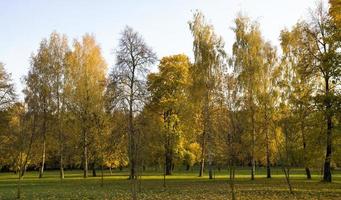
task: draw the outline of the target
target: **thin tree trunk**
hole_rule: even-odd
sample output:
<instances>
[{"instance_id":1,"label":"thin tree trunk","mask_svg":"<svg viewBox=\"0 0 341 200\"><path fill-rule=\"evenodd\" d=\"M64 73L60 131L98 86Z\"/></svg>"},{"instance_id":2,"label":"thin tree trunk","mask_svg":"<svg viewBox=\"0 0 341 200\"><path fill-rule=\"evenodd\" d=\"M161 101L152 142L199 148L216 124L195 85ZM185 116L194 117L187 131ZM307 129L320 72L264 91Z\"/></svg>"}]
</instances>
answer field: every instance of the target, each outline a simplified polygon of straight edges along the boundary
<instances>
[{"instance_id":1,"label":"thin tree trunk","mask_svg":"<svg viewBox=\"0 0 341 200\"><path fill-rule=\"evenodd\" d=\"M329 78L325 78L325 84L326 98L325 102L326 110L326 114L327 130L326 134L327 134L326 156L325 158L324 167L323 180L326 182L330 182L332 181L331 166L332 146L332 118L331 107L331 103L329 95Z\"/></svg>"},{"instance_id":2,"label":"thin tree trunk","mask_svg":"<svg viewBox=\"0 0 341 200\"><path fill-rule=\"evenodd\" d=\"M164 167L163 180L163 186L165 189L166 185L166 175L167 171L166 173L167 169L166 170L167 166L166 162L165 161Z\"/></svg>"},{"instance_id":3,"label":"thin tree trunk","mask_svg":"<svg viewBox=\"0 0 341 200\"><path fill-rule=\"evenodd\" d=\"M63 149L63 142L64 144L63 138L61 118L61 110L64 111L64 97L62 98L60 98L59 86L60 78L59 73L57 76L57 82L58 82L56 90L57 96L57 108L58 126L59 152L59 170L60 180L63 180L64 178L64 166ZM62 101L62 106L60 106L60 101Z\"/></svg>"},{"instance_id":4,"label":"thin tree trunk","mask_svg":"<svg viewBox=\"0 0 341 200\"><path fill-rule=\"evenodd\" d=\"M201 157L200 168L199 173L199 177L202 177L204 173L205 158L206 144L206 136L205 132L203 132L202 137L202 142Z\"/></svg>"},{"instance_id":5,"label":"thin tree trunk","mask_svg":"<svg viewBox=\"0 0 341 200\"><path fill-rule=\"evenodd\" d=\"M102 161L101 168L101 187L103 187L104 183L104 176L103 167L103 163Z\"/></svg>"},{"instance_id":6,"label":"thin tree trunk","mask_svg":"<svg viewBox=\"0 0 341 200\"><path fill-rule=\"evenodd\" d=\"M234 163L233 165L230 161L229 173L230 175L229 180L230 178L229 184L230 182L231 196L232 200L236 200L235 187L234 181L235 179L235 168Z\"/></svg>"},{"instance_id":7,"label":"thin tree trunk","mask_svg":"<svg viewBox=\"0 0 341 200\"><path fill-rule=\"evenodd\" d=\"M36 118L34 114L33 119L33 123L32 132L30 138L30 140L27 152L26 156L27 155L23 164L23 170L22 170L18 173L21 173L21 177L23 177L26 171L26 167L28 162L29 157L31 153L32 146L35 133L36 123Z\"/></svg>"},{"instance_id":8,"label":"thin tree trunk","mask_svg":"<svg viewBox=\"0 0 341 200\"><path fill-rule=\"evenodd\" d=\"M306 141L304 129L304 123L302 118L301 120L301 130L302 138L303 146L304 160L305 168L307 179L311 179L311 173L307 163L308 161L307 156Z\"/></svg>"},{"instance_id":9,"label":"thin tree trunk","mask_svg":"<svg viewBox=\"0 0 341 200\"><path fill-rule=\"evenodd\" d=\"M46 150L46 137L45 132L44 130L43 137L43 146L42 155L42 159L40 168L39 173L39 178L42 178L43 177L44 169L45 162Z\"/></svg>"},{"instance_id":10,"label":"thin tree trunk","mask_svg":"<svg viewBox=\"0 0 341 200\"><path fill-rule=\"evenodd\" d=\"M18 178L17 193L17 199L21 199L21 185L22 175L22 171L24 171L22 163L22 152L20 152L20 165L19 170L20 170L18 174L19 178Z\"/></svg>"},{"instance_id":11,"label":"thin tree trunk","mask_svg":"<svg viewBox=\"0 0 341 200\"><path fill-rule=\"evenodd\" d=\"M327 142L326 155L324 165L324 173L323 180L327 182L331 182L332 180L331 168L331 164L332 146L332 123L331 118L329 115L327 118Z\"/></svg>"},{"instance_id":12,"label":"thin tree trunk","mask_svg":"<svg viewBox=\"0 0 341 200\"><path fill-rule=\"evenodd\" d=\"M213 179L213 173L212 160L212 156L210 152L208 156L209 158L209 179Z\"/></svg>"},{"instance_id":13,"label":"thin tree trunk","mask_svg":"<svg viewBox=\"0 0 341 200\"><path fill-rule=\"evenodd\" d=\"M88 164L87 149L88 151L87 146L87 131L83 129L83 177L86 178L88 177Z\"/></svg>"},{"instance_id":14,"label":"thin tree trunk","mask_svg":"<svg viewBox=\"0 0 341 200\"><path fill-rule=\"evenodd\" d=\"M283 171L285 175L286 180L289 190L290 194L294 194L292 188L292 186L290 180L290 169L285 167L283 167Z\"/></svg>"},{"instance_id":15,"label":"thin tree trunk","mask_svg":"<svg viewBox=\"0 0 341 200\"><path fill-rule=\"evenodd\" d=\"M251 180L254 180L255 178L255 124L254 113L253 108L251 108L252 116L252 120L251 118L252 122L252 151L251 166L252 164L251 171Z\"/></svg>"},{"instance_id":16,"label":"thin tree trunk","mask_svg":"<svg viewBox=\"0 0 341 200\"><path fill-rule=\"evenodd\" d=\"M64 179L64 171L63 156L63 152L62 154L63 150L62 151L63 148L61 143L60 145L60 178L61 180Z\"/></svg>"},{"instance_id":17,"label":"thin tree trunk","mask_svg":"<svg viewBox=\"0 0 341 200\"><path fill-rule=\"evenodd\" d=\"M169 147L167 148L166 157L166 164L165 162L166 166L166 175L171 175L172 173L172 154L169 149Z\"/></svg>"},{"instance_id":18,"label":"thin tree trunk","mask_svg":"<svg viewBox=\"0 0 341 200\"><path fill-rule=\"evenodd\" d=\"M96 177L97 176L96 171L96 162L94 161L92 165L92 173L93 177Z\"/></svg>"},{"instance_id":19,"label":"thin tree trunk","mask_svg":"<svg viewBox=\"0 0 341 200\"><path fill-rule=\"evenodd\" d=\"M60 164L59 162L60 166L59 166L60 168L60 179L63 180L64 178L64 163L63 158L64 160L63 155L63 139L60 120L60 117L58 121L59 125L59 131L58 129L59 135L59 148Z\"/></svg>"},{"instance_id":20,"label":"thin tree trunk","mask_svg":"<svg viewBox=\"0 0 341 200\"><path fill-rule=\"evenodd\" d=\"M266 162L267 172L267 178L271 178L271 174L270 161L270 156L269 141L269 137L268 128L266 128L266 158L267 164Z\"/></svg>"}]
</instances>

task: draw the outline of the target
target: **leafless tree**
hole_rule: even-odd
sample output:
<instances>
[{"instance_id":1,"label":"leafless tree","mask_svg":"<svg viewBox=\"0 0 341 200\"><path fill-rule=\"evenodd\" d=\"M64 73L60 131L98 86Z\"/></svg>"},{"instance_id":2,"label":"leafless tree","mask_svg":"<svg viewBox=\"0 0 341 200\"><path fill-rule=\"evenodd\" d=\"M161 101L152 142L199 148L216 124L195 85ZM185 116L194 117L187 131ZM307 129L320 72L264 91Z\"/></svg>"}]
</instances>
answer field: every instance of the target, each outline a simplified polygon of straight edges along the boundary
<instances>
[{"instance_id":1,"label":"leafless tree","mask_svg":"<svg viewBox=\"0 0 341 200\"><path fill-rule=\"evenodd\" d=\"M122 32L118 47L116 50L116 64L109 78L109 87L107 93L111 93L111 99L109 107L123 110L127 113L128 121L128 151L130 170L130 175L129 177L132 181L132 189L133 199L137 198L136 194L137 188L137 153L138 142L137 139L137 131L134 125L134 118L142 109L147 96L146 83L146 76L149 71L149 67L156 62L157 58L155 53L152 50L145 42L138 32L134 31L131 27L126 26Z\"/></svg>"}]
</instances>

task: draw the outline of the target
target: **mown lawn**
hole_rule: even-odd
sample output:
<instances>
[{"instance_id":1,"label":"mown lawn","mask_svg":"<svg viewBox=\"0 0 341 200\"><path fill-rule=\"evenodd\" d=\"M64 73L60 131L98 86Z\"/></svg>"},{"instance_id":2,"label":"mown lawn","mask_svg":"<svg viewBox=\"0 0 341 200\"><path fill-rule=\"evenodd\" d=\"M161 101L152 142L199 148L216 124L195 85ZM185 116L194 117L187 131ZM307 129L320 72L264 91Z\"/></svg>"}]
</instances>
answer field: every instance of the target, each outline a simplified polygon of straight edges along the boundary
<instances>
[{"instance_id":1,"label":"mown lawn","mask_svg":"<svg viewBox=\"0 0 341 200\"><path fill-rule=\"evenodd\" d=\"M98 177L90 177L86 179L82 179L82 171L66 171L65 178L61 183L58 171L46 171L44 179L38 179L38 172L28 172L25 176L22 182L22 199L131 199L130 190L131 183L127 178L127 171L114 171L111 176L109 171L105 171L104 184L101 188L101 179L99 170L97 173ZM259 199L264 200L269 199L336 199L341 199L341 171L333 171L333 183L325 183L321 182L321 175L316 171L313 172L313 180L305 180L304 171L300 169L295 169L292 173L292 183L294 190L294 195L290 195L283 175L280 169L273 169L273 179L265 179L265 170L258 169L255 182L249 179L249 169L237 169L236 183L237 199ZM176 172L171 176L167 176L166 188L163 187L163 177L161 172L148 171L144 173L140 186L139 199L160 199L164 200L169 199L210 199L214 200L223 199L231 199L230 189L227 178L227 171L216 171L214 180L208 180L207 176L199 178L196 171L190 172ZM0 173L0 199L15 199L17 195L17 175L10 173Z\"/></svg>"}]
</instances>

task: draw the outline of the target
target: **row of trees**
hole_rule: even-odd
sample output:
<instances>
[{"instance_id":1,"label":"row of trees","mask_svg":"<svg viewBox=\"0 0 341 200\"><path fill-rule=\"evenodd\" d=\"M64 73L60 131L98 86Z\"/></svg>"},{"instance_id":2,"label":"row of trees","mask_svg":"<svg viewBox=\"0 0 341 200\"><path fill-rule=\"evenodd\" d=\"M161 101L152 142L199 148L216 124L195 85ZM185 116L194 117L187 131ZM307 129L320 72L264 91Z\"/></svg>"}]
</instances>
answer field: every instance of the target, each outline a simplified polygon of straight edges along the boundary
<instances>
[{"instance_id":1,"label":"row of trees","mask_svg":"<svg viewBox=\"0 0 341 200\"><path fill-rule=\"evenodd\" d=\"M340 107L340 50L341 46L340 15L337 11L337 1L332 1L329 13L320 5L312 12L309 21L299 21L291 30L283 29L280 36L281 56L275 47L263 38L258 23L238 14L234 22L235 39L230 57L225 53L223 40L214 31L201 12L195 12L188 26L193 36L193 62L184 54L165 56L158 62L159 72L149 74L149 69L158 61L156 55L139 34L130 27L124 29L115 52L116 63L107 77L107 65L93 36L85 35L80 41L74 40L71 48L66 36L53 32L48 39L42 40L37 52L31 56L31 65L25 80L25 102L16 102L14 90L9 76L0 64L0 106L1 110L0 143L1 154L0 165L3 170L13 170L23 176L27 168L39 170L39 178L43 177L45 167L60 168L60 178L64 179L64 168L82 168L87 178L89 166L95 176L97 167L116 168L129 166L131 179L136 192L136 181L146 167L163 167L165 175L170 175L175 167L184 165L188 171L196 163L200 166L199 176L203 176L207 163L210 180L213 176L213 169L229 166L231 177L234 177L234 165L251 166L251 179L255 179L255 166L267 166L267 177L271 179L271 166L279 165L289 172L290 166L305 166L307 178L311 179L311 168L323 168L323 180L332 182L331 165L341 166Z\"/></svg>"}]
</instances>

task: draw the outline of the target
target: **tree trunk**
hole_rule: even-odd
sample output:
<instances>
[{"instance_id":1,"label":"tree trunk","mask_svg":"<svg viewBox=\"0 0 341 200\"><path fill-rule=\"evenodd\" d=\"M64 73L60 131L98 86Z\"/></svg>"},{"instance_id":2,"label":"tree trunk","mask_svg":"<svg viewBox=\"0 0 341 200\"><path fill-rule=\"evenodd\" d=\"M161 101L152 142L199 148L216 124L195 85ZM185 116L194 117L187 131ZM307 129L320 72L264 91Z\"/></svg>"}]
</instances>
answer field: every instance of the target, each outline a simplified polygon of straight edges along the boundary
<instances>
[{"instance_id":1,"label":"tree trunk","mask_svg":"<svg viewBox=\"0 0 341 200\"><path fill-rule=\"evenodd\" d=\"M267 174L267 178L271 178L271 174L270 161L270 155L269 142L269 138L268 127L266 130L266 158L267 164L266 162Z\"/></svg>"},{"instance_id":2,"label":"tree trunk","mask_svg":"<svg viewBox=\"0 0 341 200\"><path fill-rule=\"evenodd\" d=\"M205 132L203 132L202 137L203 137L202 140L202 145L201 156L200 169L199 173L199 177L202 177L204 173L205 156L206 146L206 141L205 136L206 138Z\"/></svg>"},{"instance_id":3,"label":"tree trunk","mask_svg":"<svg viewBox=\"0 0 341 200\"><path fill-rule=\"evenodd\" d=\"M64 105L64 101L63 97L62 100L60 97L59 84L57 84L56 92L57 96L57 108L58 126L59 143L59 147L60 165L60 178L61 180L64 179L64 171L63 154L63 136L62 131L61 114L61 110L64 111L63 107ZM60 82L60 77L58 73L57 77L57 81ZM62 108L60 105L60 101L62 101Z\"/></svg>"},{"instance_id":4,"label":"tree trunk","mask_svg":"<svg viewBox=\"0 0 341 200\"><path fill-rule=\"evenodd\" d=\"M232 165L230 161L229 172L230 176L229 177L229 183L231 190L231 198L232 200L236 200L235 187L234 183L235 177L235 167L233 163Z\"/></svg>"},{"instance_id":5,"label":"tree trunk","mask_svg":"<svg viewBox=\"0 0 341 200\"><path fill-rule=\"evenodd\" d=\"M23 177L26 171L27 164L30 156L32 147L33 141L35 134L36 122L36 118L34 114L33 117L33 124L32 131L30 136L30 140L26 156L25 160L23 164L23 170L22 170L18 173L21 173L21 177Z\"/></svg>"},{"instance_id":6,"label":"tree trunk","mask_svg":"<svg viewBox=\"0 0 341 200\"><path fill-rule=\"evenodd\" d=\"M324 165L324 169L323 180L327 182L331 182L332 180L331 167L332 147L332 119L331 106L331 102L329 94L329 78L325 78L325 87L326 97L325 102L326 112L327 132L327 136L326 155Z\"/></svg>"},{"instance_id":7,"label":"tree trunk","mask_svg":"<svg viewBox=\"0 0 341 200\"><path fill-rule=\"evenodd\" d=\"M96 165L95 160L92 164L92 176L95 177L97 176L96 171Z\"/></svg>"},{"instance_id":8,"label":"tree trunk","mask_svg":"<svg viewBox=\"0 0 341 200\"><path fill-rule=\"evenodd\" d=\"M208 156L209 158L209 179L213 179L213 173L212 160L212 156L210 152Z\"/></svg>"},{"instance_id":9,"label":"tree trunk","mask_svg":"<svg viewBox=\"0 0 341 200\"><path fill-rule=\"evenodd\" d=\"M64 179L64 163L63 158L64 160L63 155L63 142L62 131L60 129L60 125L59 127L59 149L60 161L59 165L60 163L60 178L61 180ZM59 122L60 124L60 121Z\"/></svg>"},{"instance_id":10,"label":"tree trunk","mask_svg":"<svg viewBox=\"0 0 341 200\"><path fill-rule=\"evenodd\" d=\"M331 168L331 164L332 146L332 123L331 118L329 115L327 118L327 143L326 154L324 166L324 173L323 180L327 182L331 182L332 181Z\"/></svg>"},{"instance_id":11,"label":"tree trunk","mask_svg":"<svg viewBox=\"0 0 341 200\"><path fill-rule=\"evenodd\" d=\"M292 186L290 180L290 169L285 167L283 167L283 171L285 175L286 180L289 190L290 194L294 194L292 188Z\"/></svg>"},{"instance_id":12,"label":"tree trunk","mask_svg":"<svg viewBox=\"0 0 341 200\"><path fill-rule=\"evenodd\" d=\"M129 152L130 170L130 179L135 179L136 177L136 158L135 160L136 149L134 128L133 121L133 85L131 85L131 91L129 107L129 114L128 125L129 143Z\"/></svg>"},{"instance_id":13,"label":"tree trunk","mask_svg":"<svg viewBox=\"0 0 341 200\"><path fill-rule=\"evenodd\" d=\"M46 119L47 121L46 116L46 112L44 109L44 115L42 131L43 142L42 149L43 147L42 152L42 157L41 164L39 172L39 178L42 178L43 176L45 163L46 153L46 129L47 124Z\"/></svg>"},{"instance_id":14,"label":"tree trunk","mask_svg":"<svg viewBox=\"0 0 341 200\"><path fill-rule=\"evenodd\" d=\"M307 179L311 179L311 173L309 168L307 167L305 167L305 168Z\"/></svg>"},{"instance_id":15,"label":"tree trunk","mask_svg":"<svg viewBox=\"0 0 341 200\"><path fill-rule=\"evenodd\" d=\"M302 118L301 121L301 129L302 139L303 145L304 161L305 168L307 179L311 179L311 173L307 163L308 161L308 159L306 155L307 152L306 147L306 141L304 127L304 123Z\"/></svg>"},{"instance_id":16,"label":"tree trunk","mask_svg":"<svg viewBox=\"0 0 341 200\"><path fill-rule=\"evenodd\" d=\"M88 177L88 162L87 149L88 151L87 146L87 131L85 130L83 130L83 177L86 178Z\"/></svg>"},{"instance_id":17,"label":"tree trunk","mask_svg":"<svg viewBox=\"0 0 341 200\"><path fill-rule=\"evenodd\" d=\"M101 165L101 187L103 187L104 183L104 174L103 169L103 165L102 163ZM101 162L103 163L103 161Z\"/></svg>"},{"instance_id":18,"label":"tree trunk","mask_svg":"<svg viewBox=\"0 0 341 200\"><path fill-rule=\"evenodd\" d=\"M166 185L166 178L167 168L167 164L165 161L164 168L163 181L163 186L165 189Z\"/></svg>"},{"instance_id":19,"label":"tree trunk","mask_svg":"<svg viewBox=\"0 0 341 200\"><path fill-rule=\"evenodd\" d=\"M63 158L62 149L60 149L61 153L60 151L60 179L64 179L64 167L62 166L64 166L63 162Z\"/></svg>"},{"instance_id":20,"label":"tree trunk","mask_svg":"<svg viewBox=\"0 0 341 200\"><path fill-rule=\"evenodd\" d=\"M44 169L45 162L46 150L46 139L45 134L44 132L43 139L43 144L42 157L41 164L39 172L39 178L42 178L43 177Z\"/></svg>"},{"instance_id":21,"label":"tree trunk","mask_svg":"<svg viewBox=\"0 0 341 200\"><path fill-rule=\"evenodd\" d=\"M254 180L255 178L255 122L253 109L251 109L252 115L252 120L251 118L252 122L252 151L251 155L252 153L251 163L252 167L251 168L251 180Z\"/></svg>"},{"instance_id":22,"label":"tree trunk","mask_svg":"<svg viewBox=\"0 0 341 200\"><path fill-rule=\"evenodd\" d=\"M168 151L166 154L166 175L171 175L172 173L172 160L171 151L170 153L168 148L167 152Z\"/></svg>"},{"instance_id":23,"label":"tree trunk","mask_svg":"<svg viewBox=\"0 0 341 200\"><path fill-rule=\"evenodd\" d=\"M23 175L22 171L24 171L22 164L22 153L20 153L20 164L18 176L19 176L17 188L17 199L21 199L21 187L22 173Z\"/></svg>"}]
</instances>

